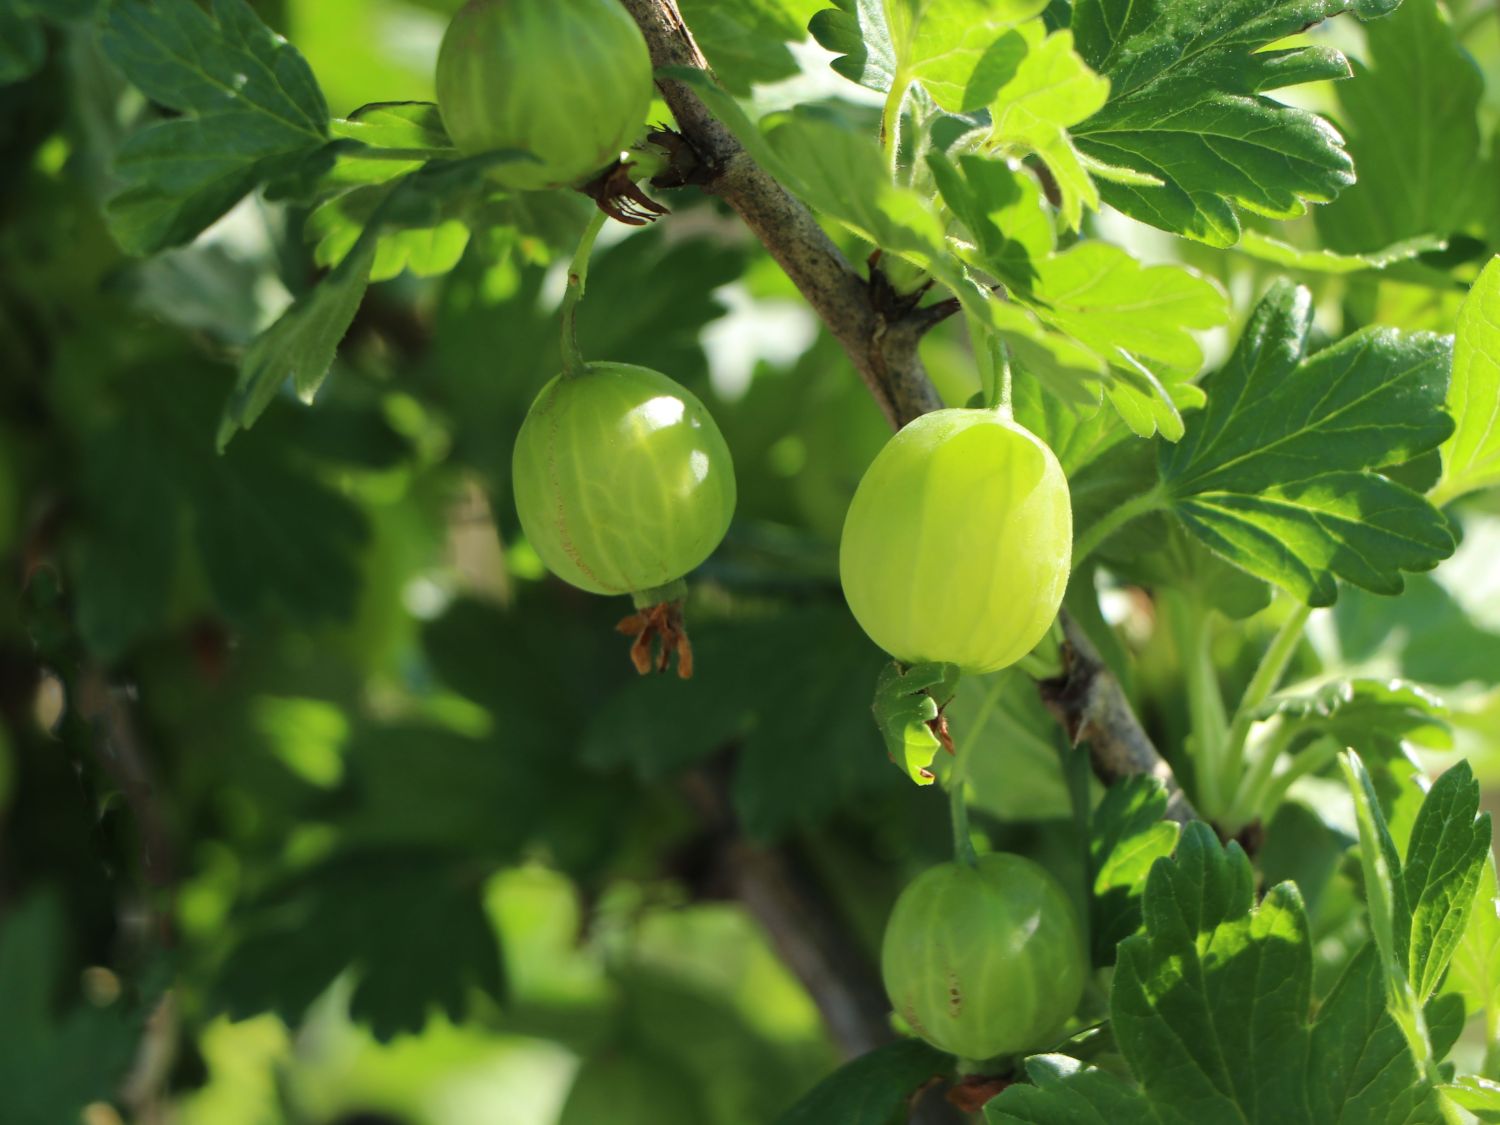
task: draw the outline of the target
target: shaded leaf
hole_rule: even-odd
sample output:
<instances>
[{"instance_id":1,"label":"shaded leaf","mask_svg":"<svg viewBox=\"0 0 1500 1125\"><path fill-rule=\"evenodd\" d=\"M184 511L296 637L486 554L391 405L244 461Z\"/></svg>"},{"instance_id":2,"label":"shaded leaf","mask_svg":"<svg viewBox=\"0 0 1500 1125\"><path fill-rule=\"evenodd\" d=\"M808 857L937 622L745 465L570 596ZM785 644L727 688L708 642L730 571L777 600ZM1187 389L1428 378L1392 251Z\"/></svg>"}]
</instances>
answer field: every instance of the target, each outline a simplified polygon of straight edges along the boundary
<instances>
[{"instance_id":1,"label":"shaded leaf","mask_svg":"<svg viewBox=\"0 0 1500 1125\"><path fill-rule=\"evenodd\" d=\"M833 1121L843 1125L885 1125L925 1083L934 1078L952 1074L954 1059L916 1039L907 1039L878 1048L847 1063L825 1079L776 1120L776 1125L827 1125Z\"/></svg>"},{"instance_id":2,"label":"shaded leaf","mask_svg":"<svg viewBox=\"0 0 1500 1125\"><path fill-rule=\"evenodd\" d=\"M1162 820L1167 806L1167 795L1159 780L1140 774L1110 787L1091 815L1089 847L1090 909L1090 932L1095 966L1113 964L1117 943L1135 933L1141 925L1141 902L1149 872L1157 859L1170 855L1178 840L1178 824Z\"/></svg>"},{"instance_id":3,"label":"shaded leaf","mask_svg":"<svg viewBox=\"0 0 1500 1125\"><path fill-rule=\"evenodd\" d=\"M101 1008L86 1001L71 967L63 965L63 954L69 947L68 923L58 899L40 892L7 909L0 931L0 997L4 997L4 1016L0 1020L0 1117L9 1125L47 1125L80 1120L87 1104L110 1099L131 1063L141 1031L140 1021L126 1012L123 1000ZM58 996L69 996L72 1002L59 1006ZM58 987L65 973L69 980L66 987Z\"/></svg>"},{"instance_id":4,"label":"shaded leaf","mask_svg":"<svg viewBox=\"0 0 1500 1125\"><path fill-rule=\"evenodd\" d=\"M1316 213L1317 228L1330 249L1345 252L1368 251L1419 236L1449 236L1476 217L1484 179L1473 174L1481 153L1477 114L1483 89L1483 79L1471 56L1460 45L1449 19L1436 0L1404 0L1395 12L1364 27L1364 62L1355 62L1353 79L1337 84L1340 120L1359 180Z\"/></svg>"},{"instance_id":5,"label":"shaded leaf","mask_svg":"<svg viewBox=\"0 0 1500 1125\"><path fill-rule=\"evenodd\" d=\"M436 1011L456 1021L466 1017L475 988L499 1000L503 990L500 951L482 904L482 878L468 866L406 850L336 857L293 875L259 895L241 912L245 935L233 948L215 986L215 1000L234 1018L275 1011L291 1024L298 1024L308 1007L342 972L353 971L350 1015L381 1039L421 1030Z\"/></svg>"}]
</instances>

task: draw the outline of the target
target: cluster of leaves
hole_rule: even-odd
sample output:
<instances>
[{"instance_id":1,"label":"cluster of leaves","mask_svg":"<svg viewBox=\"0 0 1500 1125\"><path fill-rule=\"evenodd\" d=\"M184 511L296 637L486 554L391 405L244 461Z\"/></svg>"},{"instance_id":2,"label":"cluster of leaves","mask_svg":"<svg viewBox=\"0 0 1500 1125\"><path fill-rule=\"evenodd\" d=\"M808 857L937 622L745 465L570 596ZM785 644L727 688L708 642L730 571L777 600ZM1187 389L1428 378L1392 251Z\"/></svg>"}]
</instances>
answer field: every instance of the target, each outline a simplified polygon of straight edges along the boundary
<instances>
[{"instance_id":1,"label":"cluster of leaves","mask_svg":"<svg viewBox=\"0 0 1500 1125\"><path fill-rule=\"evenodd\" d=\"M0 992L11 998L0 1119L50 1124L115 1091L168 967L159 945L115 916L120 901L178 936L173 970L188 1040L222 1013L300 1021L329 994L381 1039L422 1030L436 1013L597 1053L629 1043L678 1067L709 1121L769 1120L828 1067L826 1040L760 1015L720 977L740 938L691 934L652 952L645 906L616 948L604 908L592 942L572 914L541 972L533 930L494 919L532 906L527 889L495 874L535 857L565 871L590 905L622 885L716 894L727 872L701 869L729 832L794 856L867 952L904 877L946 854L944 814L884 759L929 782L943 767L940 713L970 764L966 796L991 844L1036 854L1077 889L1095 965L1114 974L1082 1016L1099 1024L1035 1058L988 1110L992 1121L1441 1121L1451 1105L1497 1120L1496 1073L1459 1076L1448 1056L1469 1014L1500 1042L1500 919L1476 782L1460 765L1424 793L1411 748L1448 749L1453 708L1416 683L1491 682L1499 639L1425 575L1456 550L1454 500L1500 484L1500 264L1475 268L1493 242L1478 72L1435 0L1232 0L893 0L681 2L716 74L674 70L857 260L874 250L962 305L973 349L940 330L927 357L949 402L974 392L973 361L1009 354L1016 416L1054 448L1072 484L1081 568L1066 603L1131 690L1154 737L1200 805L1265 835L1255 862L1200 823L1178 832L1158 784L1138 778L1098 794L1021 672L953 683L946 668L887 669L871 724L868 693L882 662L841 606L832 545L852 486L883 438L882 421L829 341L759 360L738 399L707 382L702 329L723 327L722 287L773 301L794 294L691 193L674 194L673 237L647 230L600 251L580 321L592 352L669 371L710 401L736 456L740 517L693 607L697 679L636 681L606 642L615 612L542 581L508 514L509 438L558 359L548 267L576 241L587 207L567 194L497 195L485 170L524 152L460 159L429 102L386 101L334 118L314 67L243 0L0 0L0 152L19 173L0 190L0 550L27 581L21 604L0 608L0 828L4 831ZM950 1059L908 1040L864 1056L814 1089L783 1121L886 1121ZM1297 656L1321 685L1253 699L1227 723L1218 692L1246 686L1276 613L1337 602L1342 658ZM1154 593L1163 626L1144 640L1106 626L1093 581L1099 568ZM835 57L817 99L790 107L761 93L804 70L804 28ZM1302 34L1345 11L1364 23L1361 63ZM1337 124L1270 94L1353 74L1327 98ZM484 516L477 552L453 503L486 490L507 558ZM1144 254L1120 214L1175 237L1172 262ZM1238 343L1205 376L1205 336L1234 317ZM75 970L104 963L124 987L81 995ZM34 717L52 683L66 699L55 728Z\"/></svg>"}]
</instances>

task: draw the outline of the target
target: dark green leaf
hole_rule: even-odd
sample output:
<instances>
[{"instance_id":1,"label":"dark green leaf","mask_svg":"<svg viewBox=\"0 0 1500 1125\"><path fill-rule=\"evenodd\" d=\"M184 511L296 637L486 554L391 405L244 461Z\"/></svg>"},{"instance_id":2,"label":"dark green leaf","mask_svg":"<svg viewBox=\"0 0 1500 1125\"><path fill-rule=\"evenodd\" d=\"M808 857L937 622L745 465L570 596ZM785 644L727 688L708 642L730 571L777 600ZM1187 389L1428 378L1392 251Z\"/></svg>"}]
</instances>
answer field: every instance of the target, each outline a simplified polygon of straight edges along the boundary
<instances>
[{"instance_id":1,"label":"dark green leaf","mask_svg":"<svg viewBox=\"0 0 1500 1125\"><path fill-rule=\"evenodd\" d=\"M1158 780L1140 774L1111 787L1090 816L1089 869L1092 892L1090 900L1090 933L1095 965L1114 964L1117 943L1137 932L1141 924L1141 901L1150 869L1157 859L1170 855L1178 840L1178 824L1162 820L1167 806L1167 794Z\"/></svg>"},{"instance_id":2,"label":"dark green leaf","mask_svg":"<svg viewBox=\"0 0 1500 1125\"><path fill-rule=\"evenodd\" d=\"M248 429L272 401L290 376L302 400L310 403L332 364L339 344L352 321L366 292L379 243L380 224L373 222L365 228L338 266L321 282L296 301L246 351L241 360L239 378L219 423L215 444L222 451L238 431Z\"/></svg>"},{"instance_id":3,"label":"dark green leaf","mask_svg":"<svg viewBox=\"0 0 1500 1125\"><path fill-rule=\"evenodd\" d=\"M1387 993L1378 950L1368 942L1350 963L1322 1007L1312 1034L1308 1088L1314 1121L1321 1125L1403 1125L1444 1121L1439 1101L1432 1087L1424 1080L1403 1034L1387 1010Z\"/></svg>"},{"instance_id":4,"label":"dark green leaf","mask_svg":"<svg viewBox=\"0 0 1500 1125\"><path fill-rule=\"evenodd\" d=\"M355 733L347 749L348 771L344 791L331 808L342 840L355 846L450 849L453 855L511 860L551 803L562 774L554 747L533 737L524 720L507 724L508 714L500 714L491 739L470 738L436 727L405 725L373 727Z\"/></svg>"},{"instance_id":5,"label":"dark green leaf","mask_svg":"<svg viewBox=\"0 0 1500 1125\"><path fill-rule=\"evenodd\" d=\"M53 1125L80 1120L87 1103L110 1100L131 1062L141 1030L138 1020L128 1017L121 1000L102 1008L85 1002L74 968L63 963L63 954L69 947L68 921L57 898L41 892L8 909L0 929L0 990L5 1014L0 1019L0 1117L9 1125ZM69 996L70 1002L59 1011L54 997ZM66 973L67 985L59 987Z\"/></svg>"},{"instance_id":6,"label":"dark green leaf","mask_svg":"<svg viewBox=\"0 0 1500 1125\"><path fill-rule=\"evenodd\" d=\"M887 761L870 710L870 692L884 660L841 608L804 607L791 614L758 620L694 625L695 674L687 683L657 677L631 684L596 710L585 745L585 756L596 765L631 764L643 778L662 777L731 744L739 747L732 798L747 832L760 839L774 839L799 826L815 823L835 807L901 783Z\"/></svg>"},{"instance_id":7,"label":"dark green leaf","mask_svg":"<svg viewBox=\"0 0 1500 1125\"><path fill-rule=\"evenodd\" d=\"M822 1082L777 1119L777 1125L886 1125L917 1091L931 1079L952 1074L954 1059L918 1040L910 1039L883 1046L846 1064Z\"/></svg>"},{"instance_id":8,"label":"dark green leaf","mask_svg":"<svg viewBox=\"0 0 1500 1125\"><path fill-rule=\"evenodd\" d=\"M45 59L46 39L43 27L32 13L26 0L0 0L0 86L21 81L37 71Z\"/></svg>"},{"instance_id":9,"label":"dark green leaf","mask_svg":"<svg viewBox=\"0 0 1500 1125\"><path fill-rule=\"evenodd\" d=\"M1272 888L1254 910L1252 868L1236 844L1223 849L1208 826L1196 821L1185 828L1175 860L1158 860L1148 879L1145 895L1146 933L1121 942L1111 998L1112 1025L1119 1045L1149 1099L1187 1121L1238 1120L1282 1124L1309 1120L1305 1107L1307 1028L1311 970L1310 942L1299 893L1288 883Z\"/></svg>"},{"instance_id":10,"label":"dark green leaf","mask_svg":"<svg viewBox=\"0 0 1500 1125\"><path fill-rule=\"evenodd\" d=\"M1237 845L1221 846L1208 826L1196 821L1185 828L1175 858L1155 861L1145 892L1145 933L1122 941L1110 999L1113 1034L1141 1088L1057 1055L1027 1061L1034 1087L1012 1086L987 1107L988 1121L1064 1125L1124 1122L1159 1123L1237 1122L1270 1125L1441 1125L1445 1120L1439 1100L1411 1054L1406 1037L1387 1011L1384 976L1374 944L1366 944L1310 1024L1311 939L1297 889L1289 882L1275 886L1255 905L1252 869ZM1452 1004L1428 1009L1444 1038L1451 1035Z\"/></svg>"},{"instance_id":11,"label":"dark green leaf","mask_svg":"<svg viewBox=\"0 0 1500 1125\"><path fill-rule=\"evenodd\" d=\"M381 1039L421 1030L439 1010L455 1020L465 1018L474 988L498 998L503 988L499 947L481 902L482 876L467 864L457 864L413 851L340 856L299 873L258 896L244 912L245 938L236 945L219 977L215 998L232 1016L243 1017L273 1010L295 1026L310 1005L347 968L355 974L349 1013Z\"/></svg>"},{"instance_id":12,"label":"dark green leaf","mask_svg":"<svg viewBox=\"0 0 1500 1125\"><path fill-rule=\"evenodd\" d=\"M1316 115L1265 96L1281 87L1347 75L1348 63L1329 48L1261 49L1350 8L1343 0L1236 0L1206 7L1193 0L1079 0L1072 8L1072 29L1082 58L1111 82L1109 104L1072 131L1079 149L1105 166L1156 179L1155 185L1095 170L1105 202L1144 222L1217 245L1231 245L1241 233L1236 207L1279 218L1302 214L1308 202L1327 202L1353 182L1353 165L1336 132ZM1366 19L1392 9L1399 0L1365 0L1351 6Z\"/></svg>"},{"instance_id":13,"label":"dark green leaf","mask_svg":"<svg viewBox=\"0 0 1500 1125\"><path fill-rule=\"evenodd\" d=\"M1452 425L1440 408L1446 385L1450 345L1438 336L1370 328L1309 357L1306 353L1312 313L1309 293L1285 282L1275 285L1256 308L1230 361L1203 381L1209 405L1192 419L1180 444L1162 449L1161 470L1177 514L1207 545L1241 568L1284 587L1313 606L1334 602L1337 577L1380 593L1398 593L1403 587L1401 571L1429 569L1452 552L1453 540L1442 517L1426 500L1380 475L1378 469L1408 460L1443 441Z\"/></svg>"},{"instance_id":14,"label":"dark green leaf","mask_svg":"<svg viewBox=\"0 0 1500 1125\"><path fill-rule=\"evenodd\" d=\"M90 510L101 514L79 541L80 618L87 637L103 657L118 654L147 627L162 620L186 534L220 610L236 621L278 607L318 621L352 615L359 587L356 553L368 534L362 514L297 460L298 450L269 435L218 457L208 432L225 386L220 371L174 356L159 368L138 371L106 424L91 435L86 480Z\"/></svg>"},{"instance_id":15,"label":"dark green leaf","mask_svg":"<svg viewBox=\"0 0 1500 1125\"><path fill-rule=\"evenodd\" d=\"M128 253L147 254L191 240L261 182L271 179L326 143L329 136L328 109L310 69L298 52L263 24L244 0L215 0L212 17L189 0L119 0L111 6L103 34L104 49L124 74L152 100L182 114L130 136L116 158L116 170L127 186L111 200L109 211L114 234Z\"/></svg>"}]
</instances>

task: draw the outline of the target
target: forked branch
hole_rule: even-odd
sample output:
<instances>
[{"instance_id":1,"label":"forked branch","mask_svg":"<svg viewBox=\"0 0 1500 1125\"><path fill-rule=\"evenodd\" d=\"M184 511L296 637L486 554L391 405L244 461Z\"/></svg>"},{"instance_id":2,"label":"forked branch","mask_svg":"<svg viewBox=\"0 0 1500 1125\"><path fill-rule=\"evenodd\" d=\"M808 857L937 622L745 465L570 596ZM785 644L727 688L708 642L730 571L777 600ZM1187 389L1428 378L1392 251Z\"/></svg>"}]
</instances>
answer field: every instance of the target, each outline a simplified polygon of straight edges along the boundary
<instances>
[{"instance_id":1,"label":"forked branch","mask_svg":"<svg viewBox=\"0 0 1500 1125\"><path fill-rule=\"evenodd\" d=\"M920 337L932 321L931 315L888 318L880 309L872 285L848 261L806 208L756 163L689 86L669 79L656 82L701 167L696 183L724 200L741 218L787 274L847 354L894 427L943 405L916 352ZM656 68L707 66L673 0L621 0L643 30Z\"/></svg>"},{"instance_id":2,"label":"forked branch","mask_svg":"<svg viewBox=\"0 0 1500 1125\"><path fill-rule=\"evenodd\" d=\"M734 209L795 284L844 349L894 427L944 405L918 357L921 334L953 311L946 303L910 308L893 318L881 310L880 289L857 272L821 228L810 212L757 164L689 86L663 78L657 83L700 167L694 180ZM1195 816L1168 765L1145 734L1119 683L1074 622L1064 615L1068 664L1063 678L1042 684L1043 698L1074 742L1088 742L1096 774L1107 781L1133 773L1151 773L1167 784L1174 820ZM621 0L643 31L655 68L708 67L673 0Z\"/></svg>"}]
</instances>

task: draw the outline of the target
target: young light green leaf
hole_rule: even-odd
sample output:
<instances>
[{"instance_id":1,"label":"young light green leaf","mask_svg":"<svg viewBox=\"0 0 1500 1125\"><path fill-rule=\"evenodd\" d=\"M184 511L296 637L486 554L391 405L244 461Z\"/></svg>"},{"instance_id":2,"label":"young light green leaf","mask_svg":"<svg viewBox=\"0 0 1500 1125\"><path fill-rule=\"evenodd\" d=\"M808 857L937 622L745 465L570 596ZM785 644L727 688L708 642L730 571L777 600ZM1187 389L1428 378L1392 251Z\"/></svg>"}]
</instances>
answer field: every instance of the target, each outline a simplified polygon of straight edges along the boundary
<instances>
[{"instance_id":1,"label":"young light green leaf","mask_svg":"<svg viewBox=\"0 0 1500 1125\"><path fill-rule=\"evenodd\" d=\"M1421 254L1446 248L1448 242L1440 237L1424 235L1398 241L1381 249L1363 253L1343 254L1328 249L1312 250L1300 249L1255 229L1245 229L1235 246L1236 250L1254 258L1290 269L1320 274L1341 275L1379 269L1414 258Z\"/></svg>"},{"instance_id":2,"label":"young light green leaf","mask_svg":"<svg viewBox=\"0 0 1500 1125\"><path fill-rule=\"evenodd\" d=\"M1412 911L1408 972L1419 1003L1425 1003L1436 991L1463 936L1490 851L1491 830L1489 813L1478 815L1480 790L1466 759L1444 772L1427 793L1413 827L1402 872L1404 895Z\"/></svg>"},{"instance_id":3,"label":"young light green leaf","mask_svg":"<svg viewBox=\"0 0 1500 1125\"><path fill-rule=\"evenodd\" d=\"M1179 405L1196 404L1202 397L1184 380L1198 369L1202 354L1191 332L1220 325L1227 315L1225 296L1214 283L1183 267L1162 265L1146 267L1115 246L1087 241L1056 254L1053 228L1033 178L1005 162L966 154L956 164L935 154L928 161L944 201L967 228L969 239L950 239L955 252L968 265L1005 281L1012 300L995 302L985 291L958 292L972 315L1004 337L1020 362L1062 399L1088 410L1104 391L1132 431L1147 437L1159 430L1171 441L1182 435Z\"/></svg>"},{"instance_id":4,"label":"young light green leaf","mask_svg":"<svg viewBox=\"0 0 1500 1125\"><path fill-rule=\"evenodd\" d=\"M1497 883L1494 859L1485 863L1467 926L1451 961L1447 986L1461 994L1471 1012L1483 1013L1486 1037L1491 1045L1500 1041L1500 888Z\"/></svg>"},{"instance_id":5,"label":"young light green leaf","mask_svg":"<svg viewBox=\"0 0 1500 1125\"><path fill-rule=\"evenodd\" d=\"M1411 1054L1425 1070L1434 1064L1423 1014L1409 975L1408 965L1412 948L1412 912L1397 851L1384 817L1373 782L1358 754L1350 749L1340 759L1355 805L1366 901L1384 983L1387 1012L1404 1037Z\"/></svg>"},{"instance_id":6,"label":"young light green leaf","mask_svg":"<svg viewBox=\"0 0 1500 1125\"><path fill-rule=\"evenodd\" d=\"M934 1078L952 1074L954 1059L918 1040L906 1039L878 1048L847 1063L821 1082L778 1118L775 1125L828 1125L834 1121L842 1125L885 1125L922 1086Z\"/></svg>"},{"instance_id":7,"label":"young light green leaf","mask_svg":"<svg viewBox=\"0 0 1500 1125\"><path fill-rule=\"evenodd\" d=\"M328 109L313 74L298 51L264 25L244 0L215 0L211 17L190 0L121 0L111 6L102 34L104 50L126 76L151 99L181 114L128 137L116 158L116 171L126 185L108 204L112 232L127 252L144 255L191 240L257 185L286 174L321 150L330 138Z\"/></svg>"},{"instance_id":8,"label":"young light green leaf","mask_svg":"<svg viewBox=\"0 0 1500 1125\"><path fill-rule=\"evenodd\" d=\"M1279 715L1312 730L1326 731L1343 744L1354 746L1366 754L1365 746L1377 741L1410 740L1432 749L1451 749L1452 741L1447 708L1443 701L1422 687L1405 681L1354 678L1327 683L1314 694L1274 697L1255 712L1257 720Z\"/></svg>"},{"instance_id":9,"label":"young light green leaf","mask_svg":"<svg viewBox=\"0 0 1500 1125\"><path fill-rule=\"evenodd\" d=\"M1500 485L1500 257L1495 257L1485 266L1459 309L1451 377L1446 404L1456 423L1454 433L1441 445L1442 477L1430 497L1438 505L1470 491Z\"/></svg>"},{"instance_id":10,"label":"young light green leaf","mask_svg":"<svg viewBox=\"0 0 1500 1125\"><path fill-rule=\"evenodd\" d=\"M1357 752L1346 751L1340 759L1353 799L1360 838L1360 854L1372 934L1383 959L1393 974L1404 980L1410 941L1411 912L1406 897L1399 855L1383 816L1373 782Z\"/></svg>"},{"instance_id":11,"label":"young light green leaf","mask_svg":"<svg viewBox=\"0 0 1500 1125\"><path fill-rule=\"evenodd\" d=\"M877 725L883 735L892 761L906 772L917 785L931 785L936 777L929 767L943 745L933 728L956 690L959 674L955 665L935 663L918 664L905 668L894 661L883 668L878 679L873 707Z\"/></svg>"},{"instance_id":12,"label":"young light green leaf","mask_svg":"<svg viewBox=\"0 0 1500 1125\"><path fill-rule=\"evenodd\" d=\"M379 243L380 223L371 221L336 268L325 279L293 303L278 320L249 346L241 360L239 378L219 424L216 442L222 452L237 431L248 429L267 407L289 377L303 400L310 401L332 364L337 348L352 322L368 286Z\"/></svg>"},{"instance_id":13,"label":"young light green leaf","mask_svg":"<svg viewBox=\"0 0 1500 1125\"><path fill-rule=\"evenodd\" d=\"M371 103L358 109L345 118L336 119L330 124L333 136L352 143L338 152L336 162L325 178L325 185L341 188L384 183L415 171L429 160L458 158L459 154L446 133L436 104L417 102Z\"/></svg>"},{"instance_id":14,"label":"young light green leaf","mask_svg":"<svg viewBox=\"0 0 1500 1125\"><path fill-rule=\"evenodd\" d=\"M962 261L997 278L1014 291L1029 292L1038 280L1040 264L1053 254L1056 241L1053 218L1047 208L1037 180L1013 161L966 154L960 156L956 164L941 152L929 152L928 165L944 202L964 225L972 241L954 239L949 243Z\"/></svg>"},{"instance_id":15,"label":"young light green leaf","mask_svg":"<svg viewBox=\"0 0 1500 1125\"><path fill-rule=\"evenodd\" d=\"M1111 360L1114 379L1107 392L1133 431L1145 437L1159 429L1168 441L1175 441L1185 432L1175 401L1180 392L1188 403L1200 401L1195 392L1168 387L1196 373L1203 356L1192 331L1218 327L1228 318L1225 294L1215 283L1184 267L1169 265L1143 266L1119 247L1088 240L1040 262L1032 299L1037 316L1045 323Z\"/></svg>"},{"instance_id":16,"label":"young light green leaf","mask_svg":"<svg viewBox=\"0 0 1500 1125\"><path fill-rule=\"evenodd\" d=\"M1109 104L1071 131L1080 150L1108 165L1130 169L1162 181L1159 187L1100 177L1103 200L1143 222L1220 246L1235 243L1240 231L1236 206L1278 218L1302 214L1308 201L1327 202L1353 182L1353 166L1336 131L1318 116L1266 97L1268 91L1310 81L1344 77L1349 72L1343 56L1324 47L1266 51L1268 45L1351 8L1344 0L1237 0L1206 6L1194 0L1079 0L1072 7L1072 28L1082 59L1112 82ZM1351 6L1363 18L1390 11L1400 0L1364 0Z\"/></svg>"},{"instance_id":17,"label":"young light green leaf","mask_svg":"<svg viewBox=\"0 0 1500 1125\"><path fill-rule=\"evenodd\" d=\"M942 255L944 230L934 208L919 193L892 183L885 169L874 137L842 126L826 115L807 109L775 116L765 123L764 143L775 155L777 166L791 174L790 188L815 209L839 221L866 240L885 251L912 255L922 262Z\"/></svg>"},{"instance_id":18,"label":"young light green leaf","mask_svg":"<svg viewBox=\"0 0 1500 1125\"><path fill-rule=\"evenodd\" d=\"M1358 180L1329 205L1316 209L1317 228L1331 250L1346 252L1367 251L1418 236L1446 236L1461 230L1477 213L1481 193L1488 189L1484 178L1474 174L1480 158L1478 112L1484 84L1474 60L1460 45L1453 26L1437 0L1404 0L1397 12L1365 26L1365 64L1355 63L1354 77L1336 87L1349 152L1358 170Z\"/></svg>"},{"instance_id":19,"label":"young light green leaf","mask_svg":"<svg viewBox=\"0 0 1500 1125\"><path fill-rule=\"evenodd\" d=\"M912 82L920 82L939 106L953 113L968 113L986 106L1006 73L994 47L1005 32L1043 12L1047 0L835 0L838 6L816 13L808 27L820 45L841 55L831 64L838 73L877 92L903 94Z\"/></svg>"},{"instance_id":20,"label":"young light green leaf","mask_svg":"<svg viewBox=\"0 0 1500 1125\"><path fill-rule=\"evenodd\" d=\"M1231 359L1202 383L1209 400L1204 412L1191 418L1182 442L1161 450L1160 469L1176 514L1212 549L1240 567L1277 584L1313 606L1333 604L1340 578L1376 592L1394 594L1404 588L1401 572L1430 569L1453 551L1453 539L1441 514L1423 498L1378 473L1433 448L1451 432L1451 422L1441 410L1449 360L1449 341L1430 334L1368 328L1308 357L1307 340L1313 317L1307 290L1278 281L1256 307Z\"/></svg>"},{"instance_id":21,"label":"young light green leaf","mask_svg":"<svg viewBox=\"0 0 1500 1125\"><path fill-rule=\"evenodd\" d=\"M886 13L897 56L898 73L920 82L940 107L955 113L973 112L991 103L1005 66L997 60L996 44L1004 32L1038 16L1046 6L1046 0L886 0Z\"/></svg>"},{"instance_id":22,"label":"young light green leaf","mask_svg":"<svg viewBox=\"0 0 1500 1125\"><path fill-rule=\"evenodd\" d=\"M882 93L889 92L897 70L896 53L886 21L883 0L833 0L838 6L815 13L807 28L819 45L839 55L830 63L834 70L855 83Z\"/></svg>"},{"instance_id":23,"label":"young light green leaf","mask_svg":"<svg viewBox=\"0 0 1500 1125\"><path fill-rule=\"evenodd\" d=\"M1452 1083L1439 1087L1452 1103L1472 1113L1478 1121L1488 1123L1500 1122L1500 1082L1479 1076L1471 1075L1457 1078Z\"/></svg>"},{"instance_id":24,"label":"young light green leaf","mask_svg":"<svg viewBox=\"0 0 1500 1125\"><path fill-rule=\"evenodd\" d=\"M1077 229L1085 207L1097 210L1100 193L1071 138L1068 130L1104 107L1109 94L1109 81L1093 72L1074 50L1072 33L1063 30L1049 35L1039 21L1023 25L996 43L1002 54L1020 55L1013 62L1005 58L997 67L1011 73L990 100L991 124L984 143L989 149L1037 153L1051 172L1059 190L1061 219L1069 229Z\"/></svg>"},{"instance_id":25,"label":"young light green leaf","mask_svg":"<svg viewBox=\"0 0 1500 1125\"><path fill-rule=\"evenodd\" d=\"M408 269L416 276L433 276L448 272L457 264L469 242L470 232L468 224L458 217L445 217L439 214L435 223L427 226L382 231L368 281L375 282L389 279ZM361 235L376 215L387 193L383 186L373 185L352 190L325 202L307 219L306 234L317 242L314 257L319 266L334 268L357 246ZM468 200L456 200L460 205Z\"/></svg>"}]
</instances>

